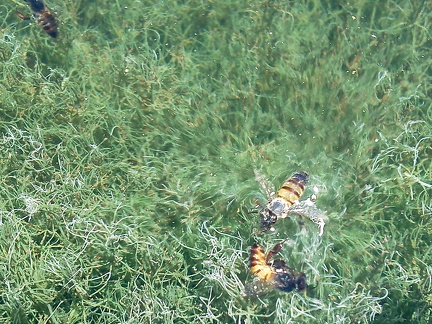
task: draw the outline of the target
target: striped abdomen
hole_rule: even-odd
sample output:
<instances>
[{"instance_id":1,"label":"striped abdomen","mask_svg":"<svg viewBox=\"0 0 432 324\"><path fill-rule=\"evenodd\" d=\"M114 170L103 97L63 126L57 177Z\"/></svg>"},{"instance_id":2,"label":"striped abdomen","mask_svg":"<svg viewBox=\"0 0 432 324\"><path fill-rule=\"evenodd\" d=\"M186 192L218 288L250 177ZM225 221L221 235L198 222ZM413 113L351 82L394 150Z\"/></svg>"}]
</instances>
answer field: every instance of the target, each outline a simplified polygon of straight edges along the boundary
<instances>
[{"instance_id":1,"label":"striped abdomen","mask_svg":"<svg viewBox=\"0 0 432 324\"><path fill-rule=\"evenodd\" d=\"M35 16L36 20L40 26L44 29L47 34L54 38L56 38L58 34L58 28L56 19L50 11L45 10L40 13L35 13Z\"/></svg>"},{"instance_id":2,"label":"striped abdomen","mask_svg":"<svg viewBox=\"0 0 432 324\"><path fill-rule=\"evenodd\" d=\"M285 181L281 187L278 192L278 196L286 201L290 206L300 199L304 192L306 188L309 178L308 172L303 171L299 171L294 173L290 178Z\"/></svg>"},{"instance_id":3,"label":"striped abdomen","mask_svg":"<svg viewBox=\"0 0 432 324\"><path fill-rule=\"evenodd\" d=\"M273 279L275 275L275 271L268 263L268 258L264 251L262 247L255 243L251 248L250 254L249 265L251 273L256 276L263 280L268 281Z\"/></svg>"}]
</instances>

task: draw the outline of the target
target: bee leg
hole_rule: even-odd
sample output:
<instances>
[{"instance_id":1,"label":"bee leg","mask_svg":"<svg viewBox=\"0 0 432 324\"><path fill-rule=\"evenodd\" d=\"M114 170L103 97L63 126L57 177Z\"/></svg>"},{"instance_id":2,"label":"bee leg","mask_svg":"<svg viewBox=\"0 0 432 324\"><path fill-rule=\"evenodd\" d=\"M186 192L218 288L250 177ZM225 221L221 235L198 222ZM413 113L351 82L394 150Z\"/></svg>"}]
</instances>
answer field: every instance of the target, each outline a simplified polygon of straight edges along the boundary
<instances>
[{"instance_id":1,"label":"bee leg","mask_svg":"<svg viewBox=\"0 0 432 324\"><path fill-rule=\"evenodd\" d=\"M20 12L16 12L16 14L20 19L25 20L30 20L30 17L25 15Z\"/></svg>"},{"instance_id":2,"label":"bee leg","mask_svg":"<svg viewBox=\"0 0 432 324\"><path fill-rule=\"evenodd\" d=\"M281 242L276 244L273 248L273 249L268 252L266 256L266 263L268 263L271 258L278 253L279 253L282 248L282 246L285 241L285 240Z\"/></svg>"}]
</instances>

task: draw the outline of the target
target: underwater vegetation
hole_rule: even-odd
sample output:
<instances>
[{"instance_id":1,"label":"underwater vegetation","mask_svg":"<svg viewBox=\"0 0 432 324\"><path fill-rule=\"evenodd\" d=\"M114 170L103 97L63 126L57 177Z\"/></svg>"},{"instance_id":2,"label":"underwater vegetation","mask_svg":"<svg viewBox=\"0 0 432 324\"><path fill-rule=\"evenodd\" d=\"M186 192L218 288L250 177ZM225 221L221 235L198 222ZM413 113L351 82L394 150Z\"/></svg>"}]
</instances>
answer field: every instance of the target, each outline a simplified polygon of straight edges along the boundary
<instances>
[{"instance_id":1,"label":"underwater vegetation","mask_svg":"<svg viewBox=\"0 0 432 324\"><path fill-rule=\"evenodd\" d=\"M36 20L21 20L16 12L29 13L27 2L13 0L0 3L0 151L0 323L241 323L429 323L432 319L432 203L432 94L430 1L261 1L145 1L128 0L120 1L44 1L59 28L57 37L50 37ZM258 242L263 252L277 251L277 257L264 259L263 268L277 259L276 269L285 273L279 280L298 278L297 282L288 281L289 294L274 288L255 296L244 296L245 288L255 279L249 268L250 251L260 231L260 215L250 210L268 203L268 195L257 180L257 172L277 189L295 170L306 170L310 176L303 197L309 197L319 190L316 206L326 214L325 229L320 237L316 224L306 219L300 223L296 214L277 221L274 231L259 234ZM302 294L302 273L307 279L308 289ZM283 249L274 248L283 241Z\"/></svg>"}]
</instances>

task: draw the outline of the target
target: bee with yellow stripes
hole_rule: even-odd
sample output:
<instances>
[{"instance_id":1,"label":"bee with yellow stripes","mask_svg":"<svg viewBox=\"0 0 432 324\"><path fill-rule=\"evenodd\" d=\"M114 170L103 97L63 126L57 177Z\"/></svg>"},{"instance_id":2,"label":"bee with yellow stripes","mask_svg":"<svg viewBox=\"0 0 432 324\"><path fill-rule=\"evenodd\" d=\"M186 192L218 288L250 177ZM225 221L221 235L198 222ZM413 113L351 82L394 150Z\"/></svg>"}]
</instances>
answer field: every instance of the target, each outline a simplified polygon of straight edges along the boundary
<instances>
[{"instance_id":1,"label":"bee with yellow stripes","mask_svg":"<svg viewBox=\"0 0 432 324\"><path fill-rule=\"evenodd\" d=\"M33 13L33 16L36 21L43 29L47 34L54 38L58 37L58 22L50 10L48 10L44 3L40 0L25 0L28 4ZM18 12L18 16L22 19L28 20L29 18Z\"/></svg>"},{"instance_id":2,"label":"bee with yellow stripes","mask_svg":"<svg viewBox=\"0 0 432 324\"><path fill-rule=\"evenodd\" d=\"M256 243L251 247L250 253L249 264L250 271L255 277L253 283L246 287L246 295L248 296L257 295L268 290L271 288L275 288L284 292L289 292L295 290L299 292L303 292L307 289L306 277L304 273L294 274L293 270L287 267L284 260L278 259L272 260L270 259L282 249L282 243L276 244L273 249L266 253L261 246Z\"/></svg>"},{"instance_id":3,"label":"bee with yellow stripes","mask_svg":"<svg viewBox=\"0 0 432 324\"><path fill-rule=\"evenodd\" d=\"M260 210L261 226L268 229L271 229L278 219L282 219L287 217L291 214L295 214L301 217L303 216L308 218L319 226L319 235L321 236L323 233L326 217L325 213L316 207L315 202L317 189L308 199L301 201L300 200L305 190L309 180L309 176L307 172L303 171L297 171L282 184L276 196L270 198L264 208ZM256 172L256 177L267 192L269 192L267 185L264 181L263 177Z\"/></svg>"}]
</instances>

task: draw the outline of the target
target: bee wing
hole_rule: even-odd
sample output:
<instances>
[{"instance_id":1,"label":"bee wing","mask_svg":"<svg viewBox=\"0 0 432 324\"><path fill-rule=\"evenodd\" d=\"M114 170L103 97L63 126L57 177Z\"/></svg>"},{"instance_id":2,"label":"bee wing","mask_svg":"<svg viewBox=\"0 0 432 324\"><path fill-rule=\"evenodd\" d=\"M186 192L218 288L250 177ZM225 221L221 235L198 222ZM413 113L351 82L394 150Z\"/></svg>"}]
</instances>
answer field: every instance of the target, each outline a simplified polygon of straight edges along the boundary
<instances>
[{"instance_id":1,"label":"bee wing","mask_svg":"<svg viewBox=\"0 0 432 324\"><path fill-rule=\"evenodd\" d=\"M247 297L256 296L268 293L274 289L275 288L275 284L274 280L265 281L257 277L255 277L252 282L247 283L245 286L244 295Z\"/></svg>"},{"instance_id":2,"label":"bee wing","mask_svg":"<svg viewBox=\"0 0 432 324\"><path fill-rule=\"evenodd\" d=\"M307 199L291 205L288 211L288 214L295 214L304 217L309 218L313 222L319 227L319 236L322 236L323 234L325 224L328 219L326 213L318 208L315 203L311 198Z\"/></svg>"},{"instance_id":3,"label":"bee wing","mask_svg":"<svg viewBox=\"0 0 432 324\"><path fill-rule=\"evenodd\" d=\"M254 173L256 181L257 181L264 190L268 198L272 197L274 195L275 191L274 185L263 175L257 170L254 170Z\"/></svg>"}]
</instances>

